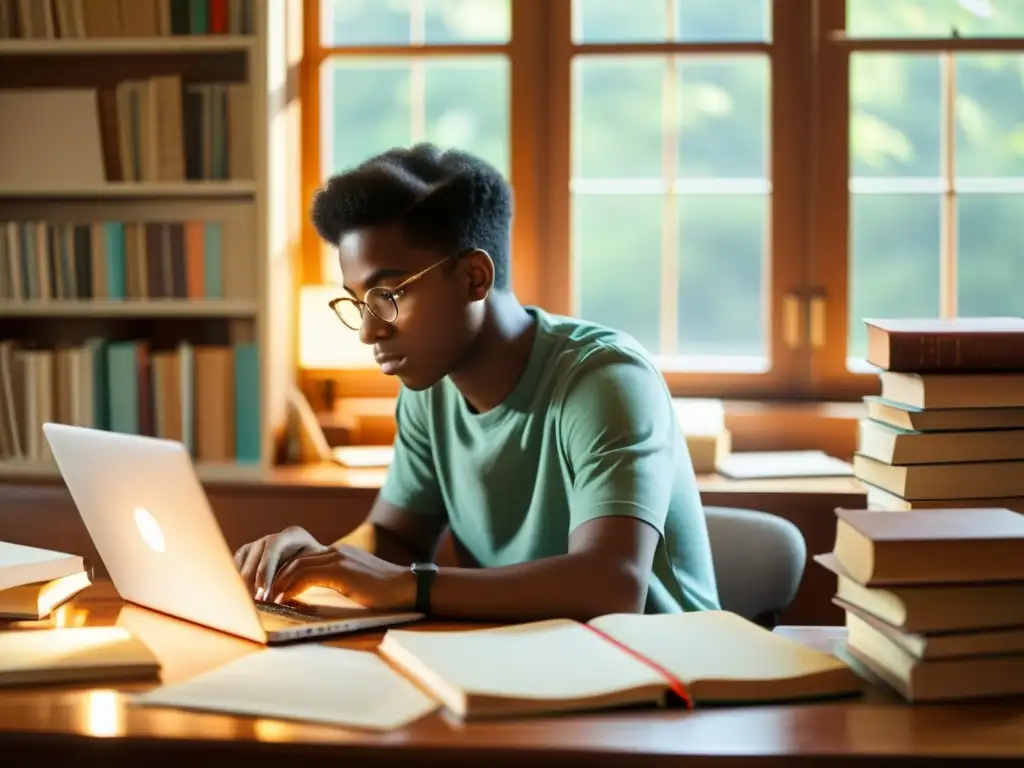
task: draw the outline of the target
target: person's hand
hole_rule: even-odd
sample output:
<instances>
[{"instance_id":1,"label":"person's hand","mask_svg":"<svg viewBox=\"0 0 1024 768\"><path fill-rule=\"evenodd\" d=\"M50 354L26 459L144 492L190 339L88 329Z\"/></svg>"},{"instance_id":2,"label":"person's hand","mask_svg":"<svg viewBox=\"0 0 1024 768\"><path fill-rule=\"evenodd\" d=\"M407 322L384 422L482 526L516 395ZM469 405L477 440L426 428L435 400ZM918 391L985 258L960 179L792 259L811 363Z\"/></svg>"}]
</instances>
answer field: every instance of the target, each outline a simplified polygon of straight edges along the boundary
<instances>
[{"instance_id":1,"label":"person's hand","mask_svg":"<svg viewBox=\"0 0 1024 768\"><path fill-rule=\"evenodd\" d=\"M269 598L276 602L284 602L312 586L320 586L332 589L369 608L381 610L412 610L416 599L416 579L410 569L381 559L363 550L345 545L337 545L315 553L302 554L293 558L278 570L271 586Z\"/></svg>"},{"instance_id":2,"label":"person's hand","mask_svg":"<svg viewBox=\"0 0 1024 768\"><path fill-rule=\"evenodd\" d=\"M242 546L234 555L235 564L242 576L247 588L257 600L268 600L268 588L273 582L281 566L294 557L316 555L329 551L330 547L323 545L304 529L299 527L289 527L279 533L266 536Z\"/></svg>"}]
</instances>

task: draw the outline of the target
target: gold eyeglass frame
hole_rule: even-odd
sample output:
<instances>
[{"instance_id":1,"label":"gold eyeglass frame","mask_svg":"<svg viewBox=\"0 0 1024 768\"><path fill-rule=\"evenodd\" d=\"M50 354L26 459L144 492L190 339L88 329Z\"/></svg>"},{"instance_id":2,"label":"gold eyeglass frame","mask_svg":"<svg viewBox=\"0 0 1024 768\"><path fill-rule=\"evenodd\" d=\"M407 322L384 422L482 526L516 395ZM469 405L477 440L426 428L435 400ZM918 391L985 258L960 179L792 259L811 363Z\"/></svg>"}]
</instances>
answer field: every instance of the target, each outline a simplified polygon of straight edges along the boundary
<instances>
[{"instance_id":1,"label":"gold eyeglass frame","mask_svg":"<svg viewBox=\"0 0 1024 768\"><path fill-rule=\"evenodd\" d=\"M393 288L388 288L379 286L371 288L366 291L362 300L347 296L341 296L331 300L328 305L345 327L354 331L361 330L346 322L338 308L343 303L350 303L356 307L360 315L360 327L364 316L364 311L368 311L375 317L383 322L391 324L398 319L399 311L398 300L406 291L408 286L443 264L460 258L479 249L473 248L442 259L407 278ZM394 310L392 319L384 318L372 310L366 300L366 296L371 294L383 296L389 301Z\"/></svg>"}]
</instances>

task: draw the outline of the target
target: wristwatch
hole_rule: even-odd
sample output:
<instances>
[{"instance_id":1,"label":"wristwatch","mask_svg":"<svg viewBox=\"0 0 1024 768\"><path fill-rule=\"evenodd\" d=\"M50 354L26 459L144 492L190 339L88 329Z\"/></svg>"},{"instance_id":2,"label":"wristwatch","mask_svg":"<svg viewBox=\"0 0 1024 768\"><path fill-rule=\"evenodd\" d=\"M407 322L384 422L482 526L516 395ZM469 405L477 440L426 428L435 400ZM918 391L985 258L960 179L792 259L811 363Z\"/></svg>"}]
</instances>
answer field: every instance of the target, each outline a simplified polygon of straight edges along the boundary
<instances>
[{"instance_id":1,"label":"wristwatch","mask_svg":"<svg viewBox=\"0 0 1024 768\"><path fill-rule=\"evenodd\" d=\"M438 571L438 567L435 563L429 562L412 563L411 571L416 577L417 584L416 601L415 610L420 613L429 614L430 610L430 594L432 585Z\"/></svg>"}]
</instances>

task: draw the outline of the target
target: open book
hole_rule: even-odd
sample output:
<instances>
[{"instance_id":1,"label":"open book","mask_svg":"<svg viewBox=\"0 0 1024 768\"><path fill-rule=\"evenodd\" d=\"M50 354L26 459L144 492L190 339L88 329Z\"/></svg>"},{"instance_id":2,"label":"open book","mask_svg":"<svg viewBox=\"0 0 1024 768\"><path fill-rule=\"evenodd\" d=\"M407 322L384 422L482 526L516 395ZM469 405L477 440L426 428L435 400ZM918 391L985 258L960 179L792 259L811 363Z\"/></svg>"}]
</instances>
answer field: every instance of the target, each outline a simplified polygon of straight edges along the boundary
<instances>
[{"instance_id":1,"label":"open book","mask_svg":"<svg viewBox=\"0 0 1024 768\"><path fill-rule=\"evenodd\" d=\"M590 710L632 705L665 705L674 698L692 703L754 703L849 695L863 691L862 679L837 658L773 633L728 611L652 615L614 614L595 618L587 624L561 619L487 629L451 631L388 630L379 648L380 653L443 702L454 715L464 718Z\"/></svg>"}]
</instances>

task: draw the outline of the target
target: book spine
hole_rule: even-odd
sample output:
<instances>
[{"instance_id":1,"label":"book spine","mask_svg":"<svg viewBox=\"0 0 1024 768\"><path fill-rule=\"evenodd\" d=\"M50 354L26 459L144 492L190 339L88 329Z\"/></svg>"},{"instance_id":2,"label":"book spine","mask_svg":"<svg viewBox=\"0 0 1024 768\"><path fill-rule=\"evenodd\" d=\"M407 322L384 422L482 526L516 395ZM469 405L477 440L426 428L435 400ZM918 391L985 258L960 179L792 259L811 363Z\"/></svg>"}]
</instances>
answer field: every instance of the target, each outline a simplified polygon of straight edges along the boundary
<instances>
[{"instance_id":1,"label":"book spine","mask_svg":"<svg viewBox=\"0 0 1024 768\"><path fill-rule=\"evenodd\" d=\"M991 333L949 334L894 334L889 334L889 371L914 373L935 372L1001 372L1024 371L1024 334Z\"/></svg>"}]
</instances>

